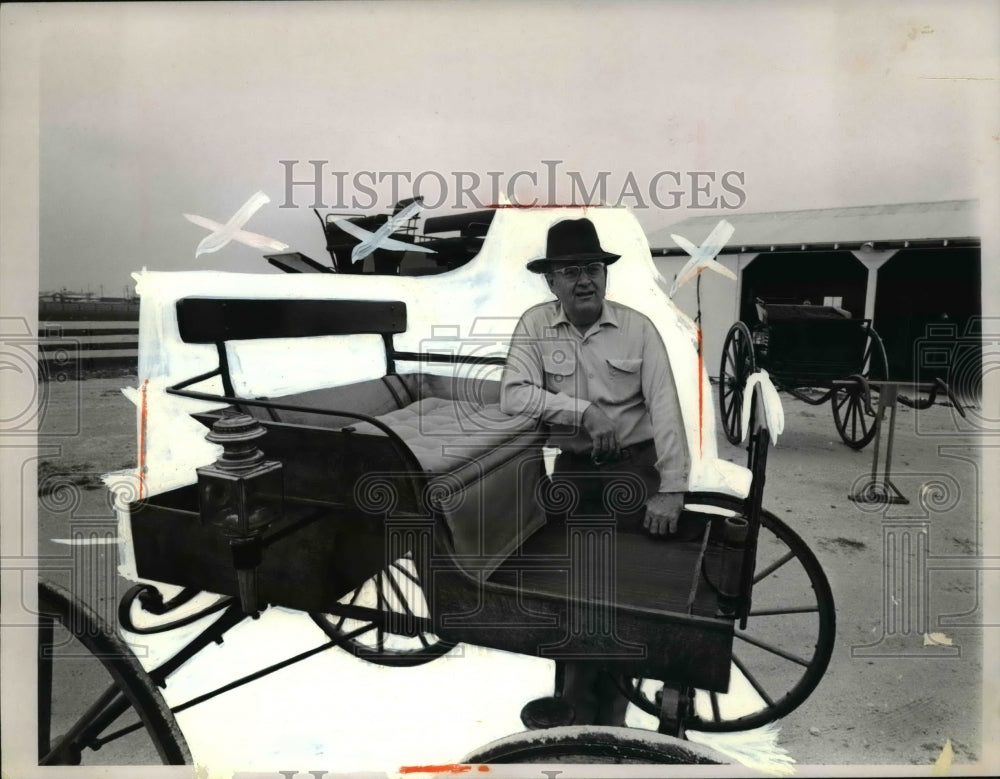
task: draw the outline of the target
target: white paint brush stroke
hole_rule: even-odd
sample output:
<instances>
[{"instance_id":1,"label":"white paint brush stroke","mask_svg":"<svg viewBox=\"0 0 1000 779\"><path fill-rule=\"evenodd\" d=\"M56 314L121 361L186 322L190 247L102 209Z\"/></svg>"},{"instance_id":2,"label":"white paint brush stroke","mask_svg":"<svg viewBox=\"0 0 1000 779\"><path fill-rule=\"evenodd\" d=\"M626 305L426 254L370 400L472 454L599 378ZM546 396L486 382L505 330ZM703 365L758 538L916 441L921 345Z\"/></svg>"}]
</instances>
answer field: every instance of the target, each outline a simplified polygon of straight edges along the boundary
<instances>
[{"instance_id":1,"label":"white paint brush stroke","mask_svg":"<svg viewBox=\"0 0 1000 779\"><path fill-rule=\"evenodd\" d=\"M762 412L769 431L772 444L776 444L779 435L784 431L784 417L783 406L779 395L766 370L760 369L748 378L744 391L742 413L742 423L741 441L747 437L753 401L755 392L759 392Z\"/></svg>"},{"instance_id":2,"label":"white paint brush stroke","mask_svg":"<svg viewBox=\"0 0 1000 779\"><path fill-rule=\"evenodd\" d=\"M672 284L669 295L672 298L678 289L706 269L716 272L734 281L738 278L734 273L714 259L726 244L734 231L732 224L725 220L721 220L699 248L684 237L676 234L671 234L672 240L692 257L683 267Z\"/></svg>"},{"instance_id":3,"label":"white paint brush stroke","mask_svg":"<svg viewBox=\"0 0 1000 779\"><path fill-rule=\"evenodd\" d=\"M202 254L217 252L234 240L254 248L277 251L284 251L288 245L268 237L246 231L242 229L252 216L264 205L270 202L269 196L259 190L248 199L225 225L197 215L182 214L187 220L212 232L198 244L195 254L196 258Z\"/></svg>"},{"instance_id":4,"label":"white paint brush stroke","mask_svg":"<svg viewBox=\"0 0 1000 779\"><path fill-rule=\"evenodd\" d=\"M377 249L383 249L397 251L413 251L423 253L436 253L433 249L417 244L396 240L389 237L398 227L417 214L422 208L422 202L416 201L407 206L398 213L389 217L386 223L377 229L374 233L364 229L346 219L335 220L333 224L345 232L358 239L360 243L353 248L351 256L352 264L361 261Z\"/></svg>"}]
</instances>

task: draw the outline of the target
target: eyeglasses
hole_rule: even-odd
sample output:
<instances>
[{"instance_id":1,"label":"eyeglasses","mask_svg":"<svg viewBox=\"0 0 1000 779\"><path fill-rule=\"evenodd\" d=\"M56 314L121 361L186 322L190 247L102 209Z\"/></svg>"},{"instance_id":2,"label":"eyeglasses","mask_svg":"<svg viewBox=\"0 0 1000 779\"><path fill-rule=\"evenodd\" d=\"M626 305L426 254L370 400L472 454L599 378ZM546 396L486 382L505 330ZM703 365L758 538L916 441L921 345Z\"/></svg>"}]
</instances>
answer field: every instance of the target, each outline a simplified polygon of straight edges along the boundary
<instances>
[{"instance_id":1,"label":"eyeglasses","mask_svg":"<svg viewBox=\"0 0 1000 779\"><path fill-rule=\"evenodd\" d=\"M591 278L596 278L602 275L605 270L605 264L601 262L593 262L584 266L576 265L572 265L557 269L553 269L553 273L560 274L570 281L578 280L583 272L586 272L587 276Z\"/></svg>"}]
</instances>

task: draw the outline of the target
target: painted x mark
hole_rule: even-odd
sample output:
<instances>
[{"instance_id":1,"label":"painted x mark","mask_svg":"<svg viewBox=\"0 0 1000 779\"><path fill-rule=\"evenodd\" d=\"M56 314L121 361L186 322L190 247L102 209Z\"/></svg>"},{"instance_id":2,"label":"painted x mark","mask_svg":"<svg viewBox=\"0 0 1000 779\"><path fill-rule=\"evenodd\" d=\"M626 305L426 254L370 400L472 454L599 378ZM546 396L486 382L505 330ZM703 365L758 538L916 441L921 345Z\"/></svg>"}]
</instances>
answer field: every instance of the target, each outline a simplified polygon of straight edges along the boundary
<instances>
[{"instance_id":1,"label":"painted x mark","mask_svg":"<svg viewBox=\"0 0 1000 779\"><path fill-rule=\"evenodd\" d=\"M413 251L425 253L435 253L434 250L420 245L397 240L388 237L400 226L418 213L422 208L421 200L417 199L395 214L391 215L386 222L374 232L362 228L347 219L334 220L333 224L361 242L353 247L351 257L352 263L357 263L378 249L382 249L394 251Z\"/></svg>"},{"instance_id":2,"label":"painted x mark","mask_svg":"<svg viewBox=\"0 0 1000 779\"><path fill-rule=\"evenodd\" d=\"M248 199L225 225L198 215L182 214L187 220L212 232L198 244L195 254L196 258L202 254L219 251L234 240L254 248L276 251L284 251L288 245L274 239L241 229L263 205L270 202L269 197L260 190Z\"/></svg>"},{"instance_id":3,"label":"painted x mark","mask_svg":"<svg viewBox=\"0 0 1000 779\"><path fill-rule=\"evenodd\" d=\"M697 276L704 270L712 270L734 281L738 278L735 274L717 261L715 257L725 246L734 231L732 224L723 219L715 227L700 247L696 246L681 235L671 234L672 240L687 252L691 257L675 278L668 295L672 298L678 289L686 283Z\"/></svg>"}]
</instances>

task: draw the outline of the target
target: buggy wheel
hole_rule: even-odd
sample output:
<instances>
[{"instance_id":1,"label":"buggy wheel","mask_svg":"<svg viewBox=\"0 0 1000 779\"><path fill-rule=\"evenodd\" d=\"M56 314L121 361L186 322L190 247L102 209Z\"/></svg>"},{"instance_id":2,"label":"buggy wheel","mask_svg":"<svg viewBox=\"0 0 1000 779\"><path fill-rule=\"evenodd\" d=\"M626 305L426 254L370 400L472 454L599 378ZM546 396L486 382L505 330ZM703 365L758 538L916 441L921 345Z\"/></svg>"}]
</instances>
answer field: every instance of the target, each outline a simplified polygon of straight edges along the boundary
<instances>
[{"instance_id":1,"label":"buggy wheel","mask_svg":"<svg viewBox=\"0 0 1000 779\"><path fill-rule=\"evenodd\" d=\"M93 764L90 754L103 746L140 730L145 730L146 743L141 745L135 741L122 742L125 752L119 755L109 754L108 764L136 760L136 756L151 743L163 764L190 764L192 760L186 743L173 715L154 684L123 640L88 606L57 585L40 581L38 585L38 765L64 765ZM107 684L107 676L112 682L82 714L66 688ZM104 732L130 709L140 720L109 733ZM103 673L93 661L98 659Z\"/></svg>"},{"instance_id":2,"label":"buggy wheel","mask_svg":"<svg viewBox=\"0 0 1000 779\"><path fill-rule=\"evenodd\" d=\"M719 402L723 429L727 439L731 444L738 444L741 439L742 412L744 393L747 380L756 370L756 366L751 334L744 322L736 322L730 329L725 339L719 377Z\"/></svg>"},{"instance_id":3,"label":"buggy wheel","mask_svg":"<svg viewBox=\"0 0 1000 779\"><path fill-rule=\"evenodd\" d=\"M832 394L833 415L836 427L842 439L849 447L859 450L864 448L874 437L876 430L876 412L868 413L871 409L871 398L867 387L861 380L851 386L836 388ZM861 364L859 376L866 380L886 379L888 374L887 358L882 340L873 328L869 328L866 344Z\"/></svg>"},{"instance_id":4,"label":"buggy wheel","mask_svg":"<svg viewBox=\"0 0 1000 779\"><path fill-rule=\"evenodd\" d=\"M394 561L384 570L341 599L342 609L336 614L310 614L319 627L332 639L343 639L346 634L369 628L343 641L342 647L361 659L380 665L398 667L415 666L429 662L447 653L456 645L443 640L426 630L429 613L417 570L410 556L404 556Z\"/></svg>"},{"instance_id":5,"label":"buggy wheel","mask_svg":"<svg viewBox=\"0 0 1000 779\"><path fill-rule=\"evenodd\" d=\"M500 739L479 749L462 759L462 763L507 764L512 763L648 764L725 764L730 762L721 754L703 746L651 731L635 729L597 726L551 728L546 730L520 733Z\"/></svg>"},{"instance_id":6,"label":"buggy wheel","mask_svg":"<svg viewBox=\"0 0 1000 779\"><path fill-rule=\"evenodd\" d=\"M686 729L705 732L735 731L756 728L783 717L799 706L813 692L826 670L834 647L836 627L835 605L828 581L816 557L801 538L781 520L766 510L762 512L751 605L745 629L736 628L732 660L735 667L728 694L695 689L693 715L683 723ZM659 716L659 704L654 701L661 682L638 679L626 693L633 703L654 716ZM741 502L734 499L728 507L738 511Z\"/></svg>"}]
</instances>

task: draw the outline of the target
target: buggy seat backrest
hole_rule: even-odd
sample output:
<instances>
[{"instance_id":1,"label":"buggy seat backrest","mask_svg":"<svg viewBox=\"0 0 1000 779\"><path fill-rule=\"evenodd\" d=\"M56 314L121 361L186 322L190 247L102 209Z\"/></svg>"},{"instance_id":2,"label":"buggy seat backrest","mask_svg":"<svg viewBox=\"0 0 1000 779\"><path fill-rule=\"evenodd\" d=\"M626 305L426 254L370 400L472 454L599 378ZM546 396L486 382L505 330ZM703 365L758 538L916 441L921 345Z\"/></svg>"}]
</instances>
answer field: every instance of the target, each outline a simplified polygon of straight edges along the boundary
<instances>
[{"instance_id":1,"label":"buggy seat backrest","mask_svg":"<svg viewBox=\"0 0 1000 779\"><path fill-rule=\"evenodd\" d=\"M187 297L176 302L177 323L182 341L191 344L215 344L219 354L219 369L226 395L234 395L225 344L229 341L362 334L377 334L382 336L386 354L387 373L395 372L394 357L398 356L393 347L392 335L407 331L407 305L400 301L334 300L314 299L262 299Z\"/></svg>"},{"instance_id":2,"label":"buggy seat backrest","mask_svg":"<svg viewBox=\"0 0 1000 779\"><path fill-rule=\"evenodd\" d=\"M268 455L281 460L304 459L307 467L289 470L285 477L285 498L342 501L361 471L397 470L406 475L400 479L411 486L400 490L414 506L421 485L413 483L420 471L419 464L397 435L366 414L324 405L320 408L302 408L302 401L294 397L271 401L266 399L236 397L227 354L227 342L265 339L372 334L383 336L388 373L394 373L394 357L401 355L393 349L392 335L407 331L407 306L401 301L298 299L265 299L186 297L176 301L178 330L183 343L216 345L219 361L216 370L186 380L167 389L167 393L203 400L224 400L260 421L281 421L278 413L312 411L310 422L321 429L286 430L279 424L269 425ZM357 437L337 429L354 421L367 421L382 430L386 437ZM213 376L221 376L225 397L187 390L191 386ZM204 424L211 427L219 411L195 416ZM381 381L381 390L392 395L393 387ZM313 478L322 470L323 479ZM340 400L351 401L350 394Z\"/></svg>"},{"instance_id":3,"label":"buggy seat backrest","mask_svg":"<svg viewBox=\"0 0 1000 779\"><path fill-rule=\"evenodd\" d=\"M817 386L827 386L829 382L861 372L869 333L869 320L840 318L833 319L789 319L773 321L769 319L767 327L768 339L767 368L772 375L793 386L805 386L813 383Z\"/></svg>"}]
</instances>

